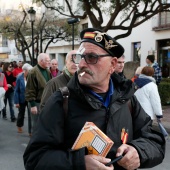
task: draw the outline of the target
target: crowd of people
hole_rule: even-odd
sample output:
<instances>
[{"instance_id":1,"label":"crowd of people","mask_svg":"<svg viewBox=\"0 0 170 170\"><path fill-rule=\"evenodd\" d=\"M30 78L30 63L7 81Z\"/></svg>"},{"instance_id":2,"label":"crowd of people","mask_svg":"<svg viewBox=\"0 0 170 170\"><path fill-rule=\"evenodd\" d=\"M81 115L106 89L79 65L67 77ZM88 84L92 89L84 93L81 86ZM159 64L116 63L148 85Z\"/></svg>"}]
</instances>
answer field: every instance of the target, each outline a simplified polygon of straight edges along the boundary
<instances>
[{"instance_id":1,"label":"crowd of people","mask_svg":"<svg viewBox=\"0 0 170 170\"><path fill-rule=\"evenodd\" d=\"M38 118L39 112L40 107L39 107L43 91L46 85L49 80L58 77L61 73L61 81L65 87L71 76L77 69L76 65L72 62L71 57L71 52L66 55L66 64L63 70L61 72L58 68L58 61L55 59L50 60L49 55L44 53L39 54L37 60L37 64L34 68L28 63L24 63L21 61L15 62L17 61L9 62L1 62L0 65L0 112L2 119L6 120L8 119L7 110L7 103L8 101L11 122L16 122L17 129L18 133L22 133L23 131L22 127L24 126L24 120L26 109L28 113L28 132L29 136L31 136L35 124ZM44 101L45 102L47 98L47 95L51 94L49 92L43 95L46 99ZM18 115L14 110L14 105L18 110ZM43 106L43 101L42 103Z\"/></svg>"},{"instance_id":2,"label":"crowd of people","mask_svg":"<svg viewBox=\"0 0 170 170\"><path fill-rule=\"evenodd\" d=\"M33 67L27 63L18 62L15 69L12 63L4 63L0 75L0 103L2 102L1 110L3 119L7 119L6 107L8 99L9 105L11 122L15 122L19 133L23 133L24 118L26 107L28 111L28 132L31 137L28 145L23 155L25 168L27 170L39 169L44 170L52 170L57 169L64 170L68 169L95 170L101 169L102 170L125 170L123 169L132 170L139 168L150 168L159 164L163 161L165 154L165 137L159 132L154 130L152 126L152 121L156 118L160 119L163 117L162 112L161 103L157 87L161 80L161 73L159 68L155 61L154 56L150 55L146 57L147 66L144 67L140 66L132 79L127 79L123 72L125 62L124 49L117 41L103 31L93 28L89 28L84 30L80 33L81 41L79 48L68 52L65 59L65 65L62 71L58 69L58 63L56 59L51 60L49 55L45 53L38 54L37 65ZM75 150L71 149L82 128L86 122L92 122L110 138L114 143L106 158L99 155L88 154L86 147ZM67 107L67 115L64 114L63 96L59 88L67 86L69 93ZM108 166L105 165L115 158L123 155L121 160ZM122 133L123 129L127 134L126 142L122 141ZM17 119L14 111L14 103L18 110L18 114Z\"/></svg>"}]
</instances>

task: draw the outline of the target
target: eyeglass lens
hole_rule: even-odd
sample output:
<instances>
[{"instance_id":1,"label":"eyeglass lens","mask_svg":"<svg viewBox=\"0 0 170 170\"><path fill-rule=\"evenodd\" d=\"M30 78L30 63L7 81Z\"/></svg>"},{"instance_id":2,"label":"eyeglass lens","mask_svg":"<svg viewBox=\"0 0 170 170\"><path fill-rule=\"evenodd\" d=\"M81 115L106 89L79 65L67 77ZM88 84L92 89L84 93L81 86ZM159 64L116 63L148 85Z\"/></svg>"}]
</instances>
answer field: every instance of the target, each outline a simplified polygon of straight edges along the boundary
<instances>
[{"instance_id":1,"label":"eyeglass lens","mask_svg":"<svg viewBox=\"0 0 170 170\"><path fill-rule=\"evenodd\" d=\"M87 64L96 64L98 60L99 57L103 57L110 56L109 54L105 54L101 55L93 54L89 53L91 54L84 54L86 55L80 54L74 54L72 55L72 59L74 63L79 64L82 58L84 58Z\"/></svg>"},{"instance_id":2,"label":"eyeglass lens","mask_svg":"<svg viewBox=\"0 0 170 170\"><path fill-rule=\"evenodd\" d=\"M96 64L98 60L98 55L92 54L80 55L82 54L76 54L71 57L73 57L73 61L74 63L79 64L82 58L84 58L87 64Z\"/></svg>"},{"instance_id":3,"label":"eyeglass lens","mask_svg":"<svg viewBox=\"0 0 170 170\"><path fill-rule=\"evenodd\" d=\"M98 56L94 54L86 54L88 55L84 55L84 56L86 63L91 64L96 64L98 59Z\"/></svg>"}]
</instances>

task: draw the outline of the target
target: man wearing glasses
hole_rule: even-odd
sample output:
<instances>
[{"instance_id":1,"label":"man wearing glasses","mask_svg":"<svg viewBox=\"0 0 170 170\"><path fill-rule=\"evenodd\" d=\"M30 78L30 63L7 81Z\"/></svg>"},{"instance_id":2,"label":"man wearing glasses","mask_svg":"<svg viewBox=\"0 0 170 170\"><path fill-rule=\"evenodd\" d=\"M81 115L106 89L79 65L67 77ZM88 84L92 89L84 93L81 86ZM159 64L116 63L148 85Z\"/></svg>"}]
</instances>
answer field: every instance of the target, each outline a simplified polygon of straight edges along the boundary
<instances>
[{"instance_id":1,"label":"man wearing glasses","mask_svg":"<svg viewBox=\"0 0 170 170\"><path fill-rule=\"evenodd\" d=\"M67 85L70 93L68 100L68 111L67 115L64 115L63 103L63 97L59 91L55 92L48 100L40 115L37 127L24 154L24 161L26 170L38 169L45 170L72 170L125 170L123 169L133 170L139 167L144 168L149 168L161 163L164 157L165 141L163 136L159 133L154 131L151 126L152 123L150 117L145 113L136 99L133 95L133 90L132 86L126 86L126 81L121 82L119 76L110 78L115 69L118 58L122 56L124 52L124 48L110 36L100 30L92 28L87 29L82 31L80 35L81 39L81 44L76 54L72 54L72 59L78 66L78 70L74 75ZM110 139L114 141L114 144L106 157L88 154L85 146L77 150L71 150L72 147L82 128L86 122L92 122L106 134ZM124 128L128 135L127 144L122 140L121 135ZM106 166L107 163L121 155L124 157L116 163ZM131 97L131 100L133 113L131 113L127 103ZM123 91L119 89L124 87L128 87Z\"/></svg>"}]
</instances>

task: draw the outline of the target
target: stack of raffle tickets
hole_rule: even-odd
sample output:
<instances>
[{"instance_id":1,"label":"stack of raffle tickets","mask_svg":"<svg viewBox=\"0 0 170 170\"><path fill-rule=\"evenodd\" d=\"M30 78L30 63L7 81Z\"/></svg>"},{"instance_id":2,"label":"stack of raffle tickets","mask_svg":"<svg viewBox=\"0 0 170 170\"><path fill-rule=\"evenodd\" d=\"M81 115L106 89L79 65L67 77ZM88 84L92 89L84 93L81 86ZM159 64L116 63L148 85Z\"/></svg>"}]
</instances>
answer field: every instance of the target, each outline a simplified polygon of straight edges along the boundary
<instances>
[{"instance_id":1,"label":"stack of raffle tickets","mask_svg":"<svg viewBox=\"0 0 170 170\"><path fill-rule=\"evenodd\" d=\"M79 135L74 144L72 148L74 150L79 149L83 147L87 147L88 153L89 154L102 155L100 156L106 157L107 154L111 148L114 143L111 139L104 134L94 123L90 122L86 122L79 134Z\"/></svg>"}]
</instances>

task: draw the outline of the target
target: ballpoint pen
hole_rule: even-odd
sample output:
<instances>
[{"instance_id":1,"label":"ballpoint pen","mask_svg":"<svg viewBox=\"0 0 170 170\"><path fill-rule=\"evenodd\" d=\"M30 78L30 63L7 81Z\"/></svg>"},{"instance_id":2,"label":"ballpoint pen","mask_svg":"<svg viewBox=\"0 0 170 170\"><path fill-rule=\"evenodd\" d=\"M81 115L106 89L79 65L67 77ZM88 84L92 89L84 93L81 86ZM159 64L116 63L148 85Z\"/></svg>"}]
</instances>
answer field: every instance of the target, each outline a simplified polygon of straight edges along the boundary
<instances>
[{"instance_id":1,"label":"ballpoint pen","mask_svg":"<svg viewBox=\"0 0 170 170\"><path fill-rule=\"evenodd\" d=\"M108 163L104 164L107 166L111 166L109 165L113 164L123 158L123 156L121 155L117 157Z\"/></svg>"}]
</instances>

